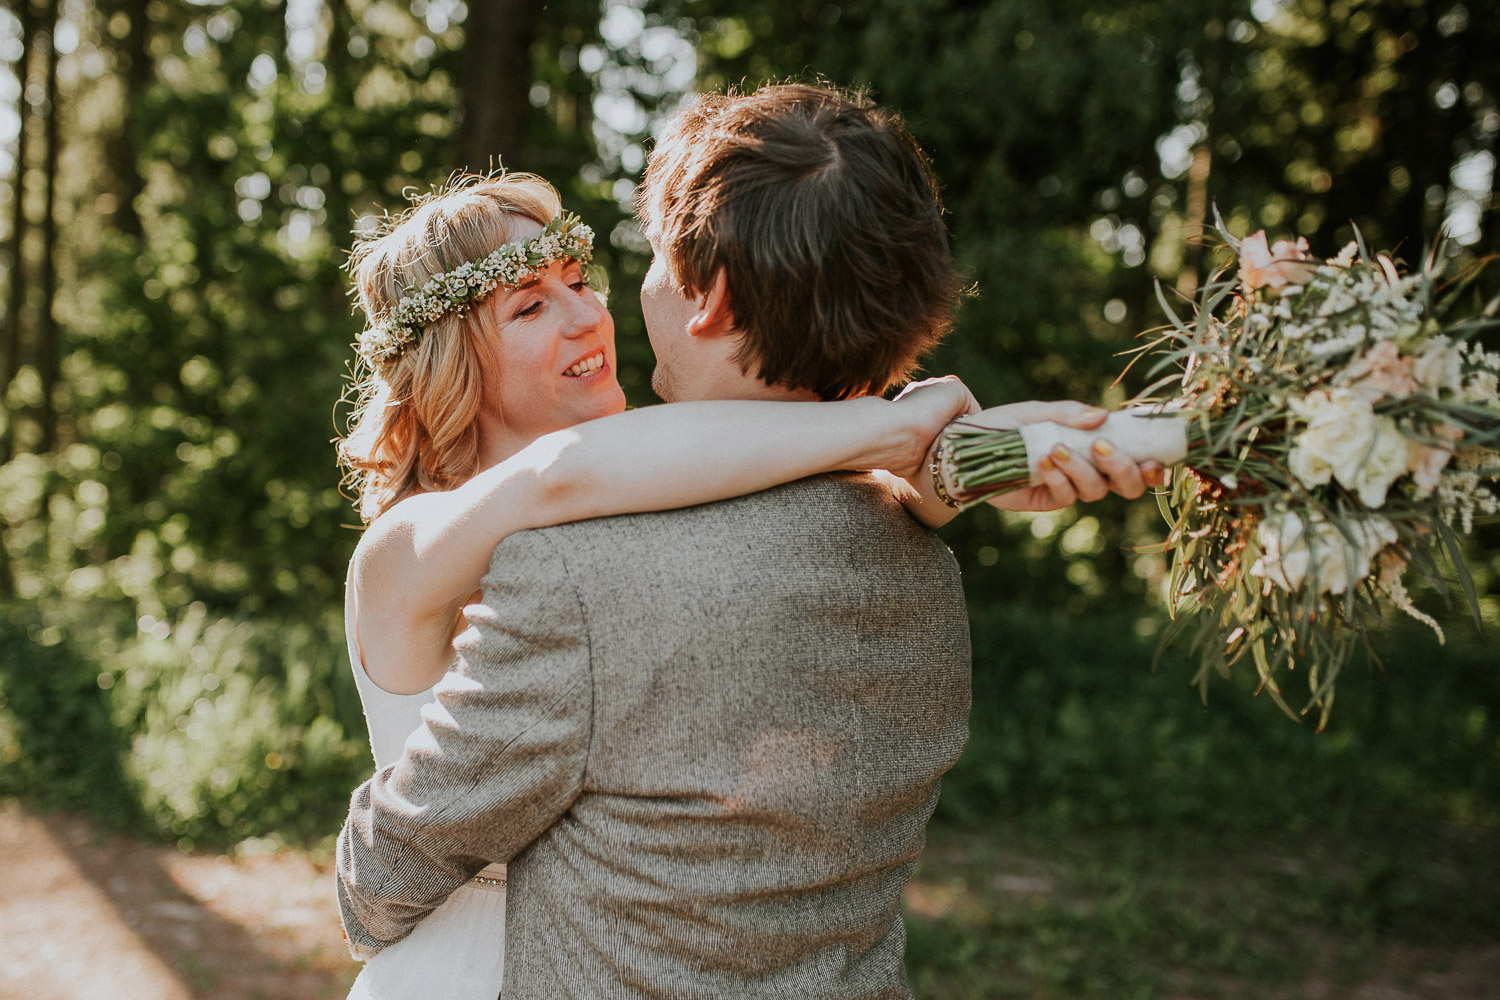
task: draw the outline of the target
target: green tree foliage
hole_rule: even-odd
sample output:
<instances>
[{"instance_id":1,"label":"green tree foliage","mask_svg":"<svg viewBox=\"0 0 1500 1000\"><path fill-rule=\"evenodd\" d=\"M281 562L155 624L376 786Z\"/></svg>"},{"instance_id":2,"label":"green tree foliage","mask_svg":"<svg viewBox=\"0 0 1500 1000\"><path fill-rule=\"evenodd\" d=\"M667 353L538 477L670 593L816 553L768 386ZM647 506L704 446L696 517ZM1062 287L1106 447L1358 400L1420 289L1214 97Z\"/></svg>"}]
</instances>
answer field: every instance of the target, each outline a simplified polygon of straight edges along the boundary
<instances>
[{"instance_id":1,"label":"green tree foliage","mask_svg":"<svg viewBox=\"0 0 1500 1000\"><path fill-rule=\"evenodd\" d=\"M1264 226L1278 237L1306 235L1319 253L1332 255L1359 230L1415 265L1450 217L1455 269L1499 248L1493 161L1500 130L1500 65L1491 57L1497 21L1491 5L1405 0L1200 0L1182 4L1028 0L983 5L943 0L806 3L655 0L650 16L696 38L705 87L814 76L868 87L878 101L900 109L940 177L957 257L977 286L949 340L927 367L962 374L985 403L1059 395L1117 404L1144 384L1139 372L1114 383L1141 331L1163 321L1154 288L1186 293L1227 260L1204 245L1216 207L1240 235ZM1347 788L1352 760L1299 734L1270 750L1263 730L1239 751L1230 750L1265 704L1224 704L1248 691L1225 691L1208 722L1176 714L1190 672L1165 659L1152 679L1146 651L1161 622L1149 609L1165 568L1161 557L1143 550L1164 531L1149 504L1109 503L1024 518L978 509L945 530L963 567L974 625L976 696L973 748L952 777L944 808L975 819L1016 808L1068 822L1212 821L1213 803L1243 798L1245 762L1270 753L1269 768L1317 769L1318 806L1287 798L1233 811L1233 826L1348 810L1350 823L1381 810ZM1384 658L1391 676L1361 676L1372 688L1341 723L1350 746L1414 732L1446 714L1465 733L1460 750L1442 725L1412 742L1399 759L1429 761L1381 781L1386 803L1428 790L1436 802L1444 773L1464 776L1444 812L1470 819L1494 803L1495 662L1481 638L1465 652L1392 640ZM1481 583L1489 628L1500 622L1500 562L1492 559ZM1411 670L1441 656L1442 677ZM1494 526L1481 530L1481 546L1496 551ZM1441 765L1426 755L1436 745L1452 751ZM1262 788L1286 788L1267 773Z\"/></svg>"},{"instance_id":2,"label":"green tree foliage","mask_svg":"<svg viewBox=\"0 0 1500 1000\"><path fill-rule=\"evenodd\" d=\"M938 0L861 0L842 4L653 0L651 16L696 37L706 88L814 76L868 87L877 100L901 110L940 176L957 257L977 287L949 341L927 367L962 374L986 404L1026 398L1071 397L1117 404L1144 384L1138 377L1114 384L1140 331L1162 322L1153 284L1188 291L1223 257L1205 256L1201 244L1218 206L1234 230L1305 236L1330 256L1360 228L1374 245L1397 248L1412 263L1437 236L1441 221L1463 205L1467 242L1452 245L1470 260L1499 247L1493 204L1493 149L1500 130L1500 64L1491 58L1497 21L1482 6L1409 0L1195 0L1189 3L1098 4L1089 0L1017 0L997 5ZM1155 514L1143 505L1110 504L1081 514L1041 519L969 517L949 530L977 599L1029 600L1079 613L1102 606L1135 606L1160 582L1161 561L1129 551L1160 536Z\"/></svg>"},{"instance_id":3,"label":"green tree foliage","mask_svg":"<svg viewBox=\"0 0 1500 1000\"><path fill-rule=\"evenodd\" d=\"M211 828L243 834L292 824L299 785L347 786L368 760L338 624L345 567L357 538L357 517L340 491L331 442L344 415L336 409L360 319L352 313L342 266L354 235L467 164L464 109L504 95L464 93L468 8L457 2L228 0L204 5L132 0L48 4L20 0L0 16L15 85L5 94L25 116L5 192L15 207L6 333L15 332L16 360L2 371L9 453L0 471L7 591L29 606L5 639L33 655L6 658L13 738L5 741L18 789L56 786L48 712L64 720L83 712L68 683L109 707L128 759L90 740L159 829L199 836ZM598 42L598 5L576 0L552 5L535 19L530 47L535 78L510 80L526 113L525 142L506 153L505 166L542 172L606 235L626 216L612 176L597 168L591 76L577 72L579 50ZM47 264L57 265L59 293L46 294ZM51 342L61 377L48 392ZM46 90L57 51L57 98ZM59 676L34 688L47 668Z\"/></svg>"},{"instance_id":4,"label":"green tree foliage","mask_svg":"<svg viewBox=\"0 0 1500 1000\"><path fill-rule=\"evenodd\" d=\"M349 504L339 496L329 440L337 430L334 409L359 319L351 313L341 267L353 232L449 176L463 125L456 112L464 33L461 4L334 3L285 5L254 0L199 6L152 2L85 5L59 30L75 34L62 154L79 169L63 176L67 238L59 248L71 283L56 305L66 331L58 443L11 470L10 547L23 554L22 597L67 585L75 596L125 597L158 616L198 598L214 609L256 613L327 607L336 600L354 539ZM578 176L594 154L586 86L561 67L594 35L594 6L575 3L556 6L538 28L540 91L518 82L539 134L507 163L547 174L608 234L623 213L606 180ZM13 385L20 433L39 443L40 386L34 362ZM107 171L89 155L101 147L115 153ZM40 468L53 479L34 490Z\"/></svg>"},{"instance_id":5,"label":"green tree foliage","mask_svg":"<svg viewBox=\"0 0 1500 1000\"><path fill-rule=\"evenodd\" d=\"M1412 260L1452 217L1459 264L1495 251L1494 146L1500 130L1494 10L1453 0L1208 0L1099 4L1083 0L735 0L556 0L512 19L458 0L9 0L0 22L0 192L6 313L0 360L5 416L1 464L0 758L8 791L124 786L137 816L178 837L332 828L344 789L368 762L336 620L356 515L339 490L331 443L355 331L342 265L354 233L493 149L509 168L544 174L599 233L598 255L612 273L623 382L635 403L647 403L651 359L634 294L649 257L629 209L655 118L688 91L816 76L862 86L903 113L940 176L958 259L977 290L930 369L962 373L985 402L1063 395L1118 404L1141 384L1114 380L1139 331L1160 321L1153 283L1184 292L1220 261L1199 245L1216 205L1234 229L1307 234L1319 252L1334 253L1354 226ZM1160 536L1150 504L1111 503L1028 518L981 509L949 528L976 616L981 701L998 713L1011 689L1037 714L1033 741L992 743L996 769L960 773L954 814L1000 808L1003 799L1087 796L1083 772L1123 757L1160 690L1068 692L1015 664L1084 663L1106 634L1030 657L1048 639L1022 629L1016 650L1000 650L1013 607L1047 608L1049 623L1094 613L1133 642L1160 626L1149 600L1164 571L1160 558L1130 549ZM1114 769L1108 794L1066 808L1093 817L1179 816L1186 808ZM1173 716L1153 740L1173 771L1247 751L1241 738L1177 737L1190 723ZM1478 745L1493 739L1495 699L1480 689L1435 692L1432 712L1462 711ZM1041 754L1078 741L1076 764L1018 784ZM101 750L97 768L61 750L71 726ZM516 52L513 73L493 73L498 52ZM1122 704L1115 726L1086 720ZM333 807L293 819L314 798Z\"/></svg>"}]
</instances>

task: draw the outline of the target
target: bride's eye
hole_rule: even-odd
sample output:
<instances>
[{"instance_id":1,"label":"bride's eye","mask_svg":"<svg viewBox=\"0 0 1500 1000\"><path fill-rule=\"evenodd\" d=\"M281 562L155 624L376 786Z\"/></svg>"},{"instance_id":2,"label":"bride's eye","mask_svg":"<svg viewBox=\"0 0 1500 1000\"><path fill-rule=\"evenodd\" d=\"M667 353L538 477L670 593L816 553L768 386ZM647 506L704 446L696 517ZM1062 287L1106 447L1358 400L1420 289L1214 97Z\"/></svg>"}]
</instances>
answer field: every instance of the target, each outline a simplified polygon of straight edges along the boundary
<instances>
[{"instance_id":1,"label":"bride's eye","mask_svg":"<svg viewBox=\"0 0 1500 1000\"><path fill-rule=\"evenodd\" d=\"M542 310L542 302L539 300L535 300L521 308L514 314L515 318L528 318L536 315Z\"/></svg>"}]
</instances>

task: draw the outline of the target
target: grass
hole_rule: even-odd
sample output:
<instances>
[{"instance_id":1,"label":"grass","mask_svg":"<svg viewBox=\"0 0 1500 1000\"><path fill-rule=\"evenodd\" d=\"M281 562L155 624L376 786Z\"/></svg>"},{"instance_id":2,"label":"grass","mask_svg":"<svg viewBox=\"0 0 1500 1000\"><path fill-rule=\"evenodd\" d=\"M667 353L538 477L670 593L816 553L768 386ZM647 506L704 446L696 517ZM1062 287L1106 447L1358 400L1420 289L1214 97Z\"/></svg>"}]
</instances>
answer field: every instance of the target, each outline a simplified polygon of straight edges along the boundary
<instances>
[{"instance_id":1,"label":"grass","mask_svg":"<svg viewBox=\"0 0 1500 1000\"><path fill-rule=\"evenodd\" d=\"M1419 630L1400 626L1381 644L1385 668L1351 668L1327 732L1289 721L1243 677L1211 686L1208 708L1187 685L1191 668L1168 658L1152 673L1152 647L1117 617L1072 620L999 608L972 614L976 666L971 743L946 781L938 819L907 899L909 969L918 998L1069 1000L1296 1000L1355 995L1355 983L1402 974L1401 964L1442 968L1464 947L1494 947L1500 936L1500 665L1493 638L1454 628L1442 649Z\"/></svg>"},{"instance_id":2,"label":"grass","mask_svg":"<svg viewBox=\"0 0 1500 1000\"><path fill-rule=\"evenodd\" d=\"M1350 668L1328 731L1289 721L1243 677L1212 685L1207 709L1187 685L1192 669L1166 658L1156 673L1137 617L1116 614L1074 618L1011 606L971 608L975 663L971 743L945 782L938 820L907 900L912 983L923 1000L1190 1000L1313 1000L1367 979L1394 954L1441 965L1459 948L1500 943L1500 672L1493 640L1455 627L1441 650L1419 629L1399 629L1382 644L1385 668ZM258 837L325 851L353 787L371 768L336 620L264 621L218 618L190 606L168 623L75 616L62 627L26 606L0 608L0 794L89 813L105 824L189 846L224 847Z\"/></svg>"},{"instance_id":3,"label":"grass","mask_svg":"<svg viewBox=\"0 0 1500 1000\"><path fill-rule=\"evenodd\" d=\"M85 811L111 828L175 840L182 846L226 847L254 836L306 844L328 839L339 827L351 789L373 770L337 617L258 621L209 615L201 605L190 606L170 622L136 622L111 605L89 609L93 615L76 614L66 629L43 623L33 607L0 605L0 764L0 795L14 795L46 807Z\"/></svg>"},{"instance_id":4,"label":"grass","mask_svg":"<svg viewBox=\"0 0 1500 1000\"><path fill-rule=\"evenodd\" d=\"M1377 959L1396 950L1441 961L1463 946L1493 945L1500 936L1500 849L1495 836L1417 822L1398 830L1368 830L1364 836L1274 838L1147 834L1131 829L1058 837L1013 824L976 830L936 826L906 899L908 965L917 997L950 1000L1105 998L1112 1000L1302 997L1361 982L1376 973Z\"/></svg>"}]
</instances>

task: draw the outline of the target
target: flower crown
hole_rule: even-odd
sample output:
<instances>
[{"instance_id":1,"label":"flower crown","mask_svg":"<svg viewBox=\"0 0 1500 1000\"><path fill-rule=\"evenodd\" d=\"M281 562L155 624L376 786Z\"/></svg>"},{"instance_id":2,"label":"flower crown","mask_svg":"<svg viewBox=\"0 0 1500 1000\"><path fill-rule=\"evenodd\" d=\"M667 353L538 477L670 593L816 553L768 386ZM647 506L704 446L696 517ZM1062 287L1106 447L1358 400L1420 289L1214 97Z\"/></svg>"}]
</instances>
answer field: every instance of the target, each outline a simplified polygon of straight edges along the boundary
<instances>
[{"instance_id":1,"label":"flower crown","mask_svg":"<svg viewBox=\"0 0 1500 1000\"><path fill-rule=\"evenodd\" d=\"M489 295L499 285L514 287L538 277L554 262L566 259L585 265L585 277L592 288L600 289L598 269L587 267L592 257L594 231L571 212L554 217L538 236L503 245L480 260L466 262L449 271L435 275L415 291L408 291L391 311L360 333L356 347L361 358L373 366L393 360L409 345L419 343L424 328L454 309L463 316L471 305Z\"/></svg>"}]
</instances>

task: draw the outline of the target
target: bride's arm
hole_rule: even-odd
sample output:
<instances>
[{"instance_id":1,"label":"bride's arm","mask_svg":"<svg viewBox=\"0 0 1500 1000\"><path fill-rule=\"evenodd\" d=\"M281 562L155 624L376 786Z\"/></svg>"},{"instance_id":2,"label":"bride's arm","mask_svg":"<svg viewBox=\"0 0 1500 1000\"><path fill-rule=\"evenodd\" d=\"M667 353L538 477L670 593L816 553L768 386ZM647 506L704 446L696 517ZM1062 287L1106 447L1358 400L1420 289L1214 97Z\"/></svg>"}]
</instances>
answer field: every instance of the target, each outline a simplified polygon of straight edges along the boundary
<instances>
[{"instance_id":1,"label":"bride's arm","mask_svg":"<svg viewBox=\"0 0 1500 1000\"><path fill-rule=\"evenodd\" d=\"M689 506L745 494L816 473L842 469L889 469L917 479L930 443L947 421L973 409L972 397L958 380L934 380L894 401L870 397L838 402L703 401L654 406L599 419L548 435L454 490L410 496L378 518L362 539L355 559L356 631L364 669L382 688L402 694L424 690L440 677L450 657L450 641L457 611L476 591L496 545L513 532L594 517ZM898 493L921 518L923 502L907 489Z\"/></svg>"}]
</instances>

